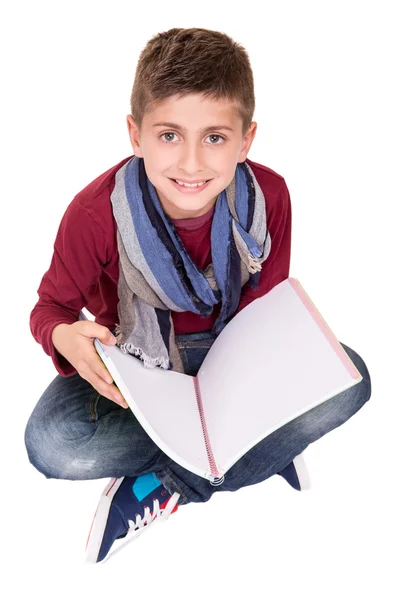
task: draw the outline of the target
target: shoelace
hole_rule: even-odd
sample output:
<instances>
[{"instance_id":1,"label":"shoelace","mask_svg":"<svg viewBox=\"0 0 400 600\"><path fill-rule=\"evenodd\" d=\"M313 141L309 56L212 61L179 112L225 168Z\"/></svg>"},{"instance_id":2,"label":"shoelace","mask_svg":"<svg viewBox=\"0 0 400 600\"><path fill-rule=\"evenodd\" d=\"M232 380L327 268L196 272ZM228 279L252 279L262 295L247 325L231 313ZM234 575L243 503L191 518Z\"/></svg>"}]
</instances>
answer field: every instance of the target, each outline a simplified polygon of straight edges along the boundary
<instances>
[{"instance_id":1,"label":"shoelace","mask_svg":"<svg viewBox=\"0 0 400 600\"><path fill-rule=\"evenodd\" d=\"M136 521L129 519L128 522L129 528L126 536L122 540L118 540L121 544L113 550L111 549L105 560L120 551L128 543L142 533L157 517L159 521L168 519L171 513L178 501L180 494L176 492L173 493L167 504L163 509L160 508L159 501L156 497L153 500L154 509L152 514L149 507L145 506L143 518L138 513L136 516Z\"/></svg>"},{"instance_id":2,"label":"shoelace","mask_svg":"<svg viewBox=\"0 0 400 600\"><path fill-rule=\"evenodd\" d=\"M159 499L155 498L153 500L153 512L150 512L149 506L144 506L144 514L142 518L138 512L136 515L136 521L128 519L129 531L139 529L149 524L154 521L158 517L169 518L172 511L176 504L177 503L171 500L177 495L176 501L178 500L180 494L175 493L170 499L165 507L162 509L160 509Z\"/></svg>"}]
</instances>

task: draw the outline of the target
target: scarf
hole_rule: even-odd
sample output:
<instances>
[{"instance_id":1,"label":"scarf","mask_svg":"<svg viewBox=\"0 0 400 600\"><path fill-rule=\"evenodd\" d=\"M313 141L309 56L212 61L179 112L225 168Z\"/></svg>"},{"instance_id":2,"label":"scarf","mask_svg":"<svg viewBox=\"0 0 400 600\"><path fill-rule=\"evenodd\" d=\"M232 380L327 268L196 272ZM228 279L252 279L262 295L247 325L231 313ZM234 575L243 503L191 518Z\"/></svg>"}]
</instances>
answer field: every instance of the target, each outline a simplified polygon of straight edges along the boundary
<instances>
[{"instance_id":1,"label":"scarf","mask_svg":"<svg viewBox=\"0 0 400 600\"><path fill-rule=\"evenodd\" d=\"M248 163L238 163L232 181L218 196L215 206L211 228L211 248L212 262L203 271L195 265L185 249L172 221L164 212L155 189L147 176L143 159L134 156L116 172L114 188L110 198L117 227L117 241L119 254L118 305L119 322L115 330L117 344L123 352L139 357L147 368L160 367L184 373L184 368L175 339L174 328L171 311L188 311L208 317L217 303L221 302L221 308L211 333L219 334L234 314L239 304L242 286L248 282L251 289L256 289L263 261L268 257L271 247L271 239L267 227L265 200L263 193Z\"/></svg>"}]
</instances>

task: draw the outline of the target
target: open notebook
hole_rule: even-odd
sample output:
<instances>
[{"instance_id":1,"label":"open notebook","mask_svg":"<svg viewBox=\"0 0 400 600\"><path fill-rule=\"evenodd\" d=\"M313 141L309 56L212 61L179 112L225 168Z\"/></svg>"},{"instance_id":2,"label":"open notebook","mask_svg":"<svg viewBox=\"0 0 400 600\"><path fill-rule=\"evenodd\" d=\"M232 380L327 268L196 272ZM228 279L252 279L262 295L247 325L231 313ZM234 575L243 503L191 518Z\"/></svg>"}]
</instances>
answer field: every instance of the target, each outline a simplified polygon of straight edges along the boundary
<instances>
[{"instance_id":1,"label":"open notebook","mask_svg":"<svg viewBox=\"0 0 400 600\"><path fill-rule=\"evenodd\" d=\"M274 287L269 293L255 300L239 312L225 327L214 342L195 377L160 368L145 368L139 358L122 352L117 346L108 346L95 339L95 347L117 386L140 423L156 444L171 458L183 467L217 485L223 481L224 475L243 455L264 438L291 420L361 381L362 377L314 305L297 279L290 277ZM82 312L79 318L86 318Z\"/></svg>"}]
</instances>

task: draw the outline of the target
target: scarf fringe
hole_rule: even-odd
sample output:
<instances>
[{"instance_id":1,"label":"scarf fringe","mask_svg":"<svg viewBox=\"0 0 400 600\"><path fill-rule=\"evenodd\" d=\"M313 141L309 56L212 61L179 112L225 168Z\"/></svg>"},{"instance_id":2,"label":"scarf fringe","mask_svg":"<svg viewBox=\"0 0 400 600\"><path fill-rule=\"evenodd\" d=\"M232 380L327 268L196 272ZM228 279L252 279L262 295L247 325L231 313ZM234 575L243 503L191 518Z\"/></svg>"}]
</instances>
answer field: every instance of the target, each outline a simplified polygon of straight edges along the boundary
<instances>
[{"instance_id":1,"label":"scarf fringe","mask_svg":"<svg viewBox=\"0 0 400 600\"><path fill-rule=\"evenodd\" d=\"M260 262L260 260L254 257L250 254L248 256L248 268L249 272L253 274L262 270L262 265Z\"/></svg>"},{"instance_id":2,"label":"scarf fringe","mask_svg":"<svg viewBox=\"0 0 400 600\"><path fill-rule=\"evenodd\" d=\"M123 335L122 330L120 324L116 323L116 326L114 330L114 336L116 337L116 341L117 345L119 345L122 339Z\"/></svg>"},{"instance_id":3,"label":"scarf fringe","mask_svg":"<svg viewBox=\"0 0 400 600\"><path fill-rule=\"evenodd\" d=\"M131 343L125 343L120 346L120 349L126 354L131 354L140 358L143 362L145 368L155 368L156 366L160 366L168 371L170 360L162 357L151 358L143 352L141 348L136 347Z\"/></svg>"}]
</instances>

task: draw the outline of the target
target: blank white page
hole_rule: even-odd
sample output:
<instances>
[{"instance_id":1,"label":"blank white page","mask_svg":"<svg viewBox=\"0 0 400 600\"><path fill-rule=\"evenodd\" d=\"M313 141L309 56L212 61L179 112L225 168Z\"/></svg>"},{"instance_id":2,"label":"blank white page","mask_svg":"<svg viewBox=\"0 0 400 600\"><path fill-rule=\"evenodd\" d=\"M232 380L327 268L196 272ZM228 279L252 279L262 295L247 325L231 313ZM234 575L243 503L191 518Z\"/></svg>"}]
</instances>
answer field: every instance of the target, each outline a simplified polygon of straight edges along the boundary
<instances>
[{"instance_id":1,"label":"blank white page","mask_svg":"<svg viewBox=\"0 0 400 600\"><path fill-rule=\"evenodd\" d=\"M106 346L96 339L95 343L97 351L113 377L116 384L141 425L155 442L169 457L182 466L204 477L210 471L193 382L193 377L158 367L154 368L145 368L141 360L129 354L125 354L116 346Z\"/></svg>"},{"instance_id":2,"label":"blank white page","mask_svg":"<svg viewBox=\"0 0 400 600\"><path fill-rule=\"evenodd\" d=\"M215 460L220 470L224 472L251 448L274 430L325 400L350 387L362 379L351 361L296 279L289 278L276 286L267 294L255 300L233 318L217 337L200 368L198 375L207 428Z\"/></svg>"}]
</instances>

